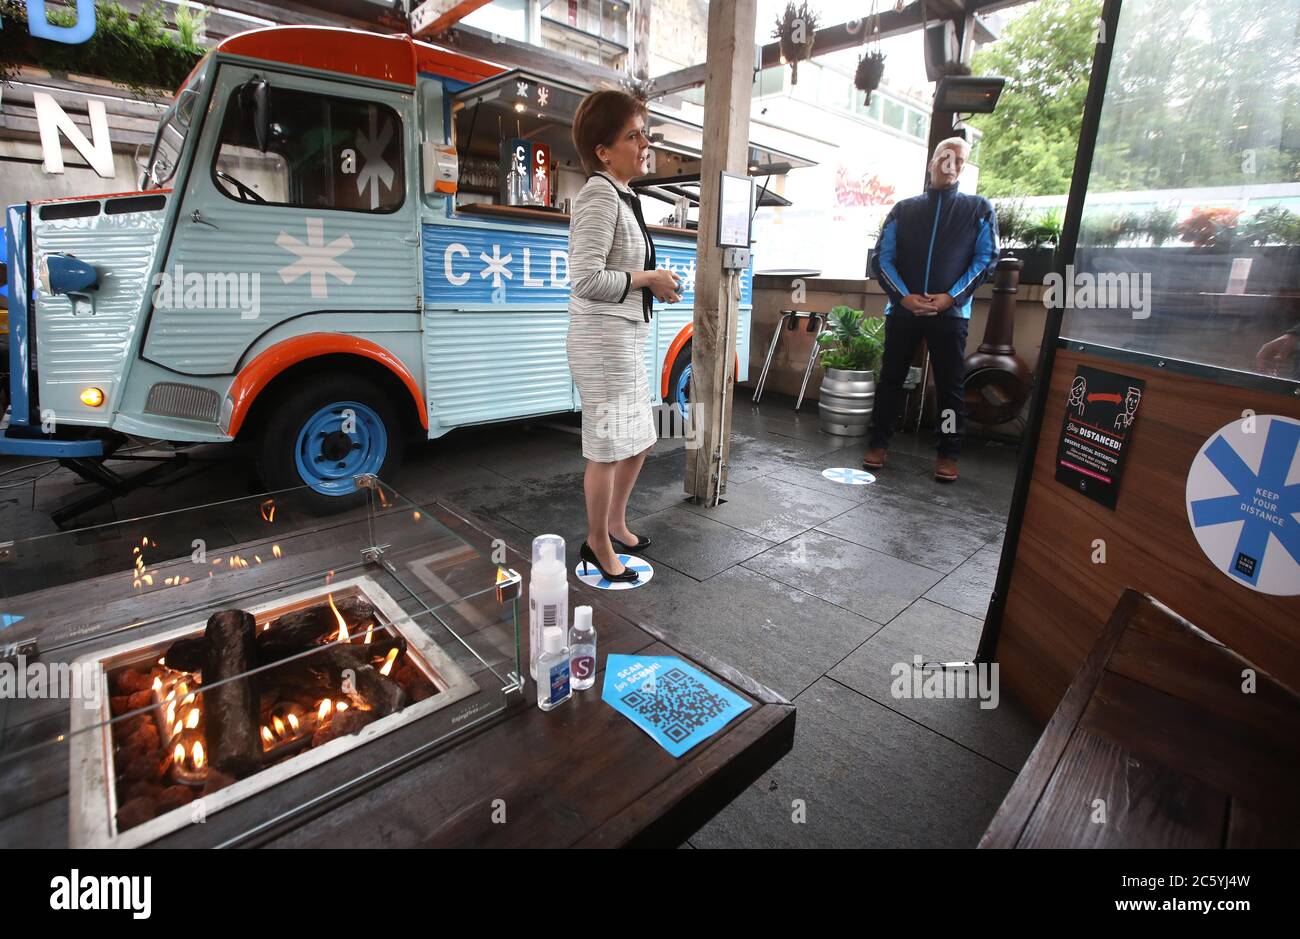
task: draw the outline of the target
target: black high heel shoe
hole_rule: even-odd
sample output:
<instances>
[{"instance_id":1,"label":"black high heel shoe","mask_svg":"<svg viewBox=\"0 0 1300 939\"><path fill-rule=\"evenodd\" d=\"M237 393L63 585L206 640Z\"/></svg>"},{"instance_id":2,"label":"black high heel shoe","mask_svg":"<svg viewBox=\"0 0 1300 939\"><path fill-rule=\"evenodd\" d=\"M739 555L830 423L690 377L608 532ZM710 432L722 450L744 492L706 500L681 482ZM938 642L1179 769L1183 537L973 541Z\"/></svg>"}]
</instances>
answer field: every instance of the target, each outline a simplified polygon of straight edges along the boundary
<instances>
[{"instance_id":1,"label":"black high heel shoe","mask_svg":"<svg viewBox=\"0 0 1300 939\"><path fill-rule=\"evenodd\" d=\"M580 557L584 564L583 570L584 576L587 572L587 564L594 564L598 569L605 580L612 582L624 582L633 583L639 580L639 573L627 568L622 573L612 574L604 569L594 552L585 540L580 547Z\"/></svg>"},{"instance_id":2,"label":"black high heel shoe","mask_svg":"<svg viewBox=\"0 0 1300 939\"><path fill-rule=\"evenodd\" d=\"M649 538L640 535L636 544L632 545L622 541L611 534L609 536L613 547L617 552L632 554L643 550L650 546L651 542Z\"/></svg>"}]
</instances>

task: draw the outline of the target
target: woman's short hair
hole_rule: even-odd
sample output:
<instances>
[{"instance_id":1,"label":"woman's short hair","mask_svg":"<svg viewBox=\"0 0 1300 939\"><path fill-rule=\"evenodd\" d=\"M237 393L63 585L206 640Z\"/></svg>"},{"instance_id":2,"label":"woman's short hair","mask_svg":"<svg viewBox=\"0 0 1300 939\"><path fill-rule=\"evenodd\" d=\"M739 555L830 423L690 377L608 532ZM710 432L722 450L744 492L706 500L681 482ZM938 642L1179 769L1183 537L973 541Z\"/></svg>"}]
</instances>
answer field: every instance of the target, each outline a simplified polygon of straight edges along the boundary
<instances>
[{"instance_id":1,"label":"woman's short hair","mask_svg":"<svg viewBox=\"0 0 1300 939\"><path fill-rule=\"evenodd\" d=\"M601 90L587 95L578 107L573 120L572 138L582 164L589 176L602 168L595 151L597 146L612 146L623 127L637 114L647 117L647 110L644 103L632 95L622 90Z\"/></svg>"}]
</instances>

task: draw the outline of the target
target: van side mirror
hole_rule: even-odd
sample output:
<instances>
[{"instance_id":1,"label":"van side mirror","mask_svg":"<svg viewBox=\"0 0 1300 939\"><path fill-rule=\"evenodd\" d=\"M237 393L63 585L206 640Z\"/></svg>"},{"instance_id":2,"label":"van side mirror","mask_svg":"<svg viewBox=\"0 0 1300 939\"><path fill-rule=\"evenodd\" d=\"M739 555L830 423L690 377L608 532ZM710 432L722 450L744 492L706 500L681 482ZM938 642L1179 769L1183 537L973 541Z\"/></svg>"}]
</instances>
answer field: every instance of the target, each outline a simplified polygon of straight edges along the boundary
<instances>
[{"instance_id":1,"label":"van side mirror","mask_svg":"<svg viewBox=\"0 0 1300 939\"><path fill-rule=\"evenodd\" d=\"M263 78L254 78L242 85L240 92L240 105L243 115L252 120L258 149L264 153L267 148L269 129L269 85Z\"/></svg>"}]
</instances>

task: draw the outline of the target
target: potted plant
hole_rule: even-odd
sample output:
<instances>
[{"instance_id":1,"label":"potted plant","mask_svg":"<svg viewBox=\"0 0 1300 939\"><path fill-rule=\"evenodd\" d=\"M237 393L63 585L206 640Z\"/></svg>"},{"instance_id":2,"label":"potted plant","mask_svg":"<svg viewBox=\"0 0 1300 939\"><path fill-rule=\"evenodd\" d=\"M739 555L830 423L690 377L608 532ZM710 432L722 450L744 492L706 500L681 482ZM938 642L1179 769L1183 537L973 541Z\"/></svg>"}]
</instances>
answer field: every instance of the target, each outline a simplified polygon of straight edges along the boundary
<instances>
[{"instance_id":1,"label":"potted plant","mask_svg":"<svg viewBox=\"0 0 1300 939\"><path fill-rule=\"evenodd\" d=\"M824 371L819 394L819 422L823 432L840 436L862 436L866 434L874 403L876 372L883 352L885 319L876 317L866 318L864 311L838 305L830 311L827 329L819 334L817 340L820 347L820 363Z\"/></svg>"},{"instance_id":2,"label":"potted plant","mask_svg":"<svg viewBox=\"0 0 1300 939\"><path fill-rule=\"evenodd\" d=\"M873 48L859 58L855 75L855 87L865 93L864 105L869 106L871 102L871 95L879 86L883 76L886 55L877 48Z\"/></svg>"},{"instance_id":3,"label":"potted plant","mask_svg":"<svg viewBox=\"0 0 1300 939\"><path fill-rule=\"evenodd\" d=\"M1053 270L1056 252L1060 244L1063 227L1063 212L1059 207L1044 210L1035 216L1028 217L1019 235L1025 244L1024 252L1013 252L1025 262L1020 275L1020 283L1033 284L1043 283L1045 276Z\"/></svg>"},{"instance_id":4,"label":"potted plant","mask_svg":"<svg viewBox=\"0 0 1300 939\"><path fill-rule=\"evenodd\" d=\"M1150 239L1152 246L1160 247L1173 238L1177 233L1178 228L1176 211L1171 208L1155 207L1148 211L1142 220L1141 227L1142 232Z\"/></svg>"},{"instance_id":5,"label":"potted plant","mask_svg":"<svg viewBox=\"0 0 1300 939\"><path fill-rule=\"evenodd\" d=\"M1181 239L1190 243L1196 248L1209 249L1226 249L1230 247L1235 237L1240 211L1223 207L1203 208L1197 206L1178 228Z\"/></svg>"},{"instance_id":6,"label":"potted plant","mask_svg":"<svg viewBox=\"0 0 1300 939\"><path fill-rule=\"evenodd\" d=\"M797 65L800 60L811 58L818 21L818 17L809 7L806 1L797 6L792 2L788 2L783 14L777 20L772 36L779 40L780 50L783 61L791 64L791 84L797 84Z\"/></svg>"}]
</instances>

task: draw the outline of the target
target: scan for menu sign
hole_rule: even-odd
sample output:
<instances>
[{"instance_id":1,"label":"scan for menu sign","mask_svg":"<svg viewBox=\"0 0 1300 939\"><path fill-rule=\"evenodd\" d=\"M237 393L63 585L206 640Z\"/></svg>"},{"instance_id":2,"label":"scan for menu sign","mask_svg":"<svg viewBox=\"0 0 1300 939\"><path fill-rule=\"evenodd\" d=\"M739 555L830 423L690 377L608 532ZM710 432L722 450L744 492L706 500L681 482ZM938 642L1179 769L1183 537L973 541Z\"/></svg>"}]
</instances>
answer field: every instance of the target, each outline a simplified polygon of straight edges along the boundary
<instances>
[{"instance_id":1,"label":"scan for menu sign","mask_svg":"<svg viewBox=\"0 0 1300 939\"><path fill-rule=\"evenodd\" d=\"M1057 455L1056 480L1113 510L1116 506L1119 485L1129 441L1133 432L1144 388L1144 381L1079 365L1069 391Z\"/></svg>"}]
</instances>

